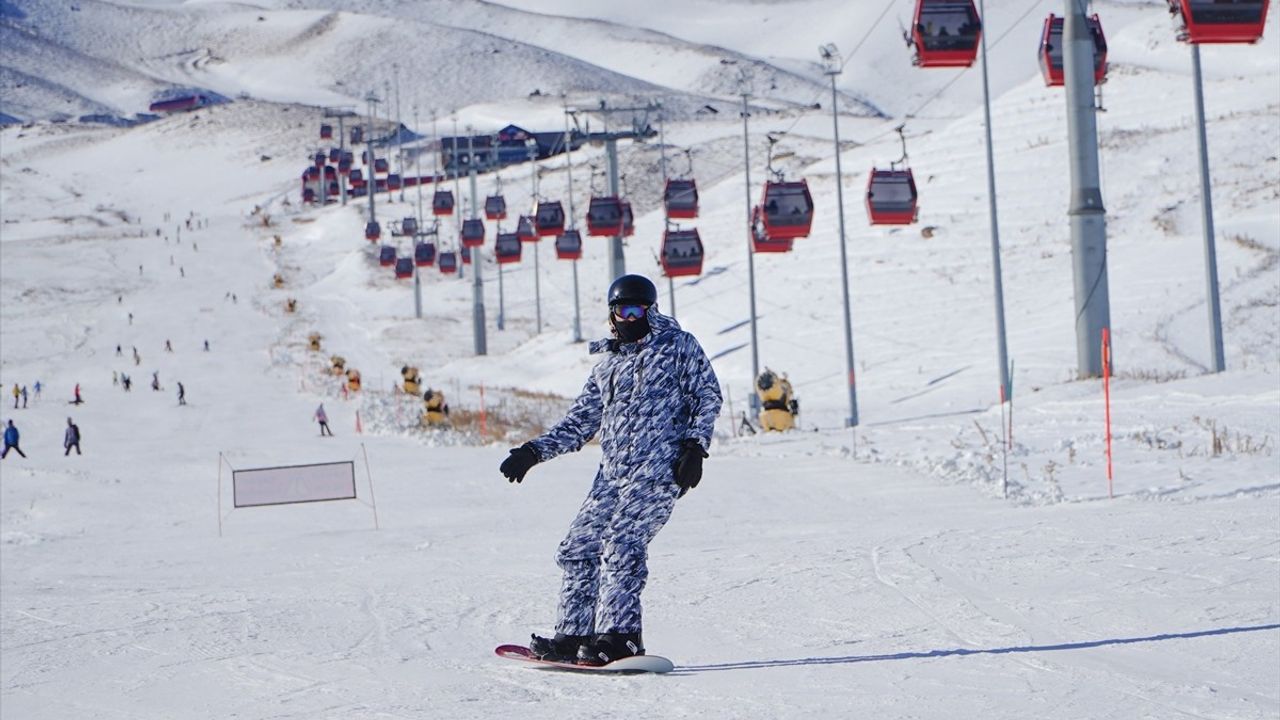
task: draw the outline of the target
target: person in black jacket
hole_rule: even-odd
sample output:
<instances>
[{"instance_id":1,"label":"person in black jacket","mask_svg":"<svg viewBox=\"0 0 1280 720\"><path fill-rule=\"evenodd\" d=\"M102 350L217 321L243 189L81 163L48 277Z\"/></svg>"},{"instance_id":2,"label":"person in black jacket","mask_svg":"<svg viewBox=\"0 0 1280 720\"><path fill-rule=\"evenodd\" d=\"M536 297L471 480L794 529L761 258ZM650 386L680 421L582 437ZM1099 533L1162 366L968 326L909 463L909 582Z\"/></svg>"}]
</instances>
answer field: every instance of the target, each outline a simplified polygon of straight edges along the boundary
<instances>
[{"instance_id":1,"label":"person in black jacket","mask_svg":"<svg viewBox=\"0 0 1280 720\"><path fill-rule=\"evenodd\" d=\"M64 447L65 449L64 456L68 456L73 446L79 456L81 454L80 445L80 432L78 427L70 417L66 420L68 426L64 438Z\"/></svg>"}]
</instances>

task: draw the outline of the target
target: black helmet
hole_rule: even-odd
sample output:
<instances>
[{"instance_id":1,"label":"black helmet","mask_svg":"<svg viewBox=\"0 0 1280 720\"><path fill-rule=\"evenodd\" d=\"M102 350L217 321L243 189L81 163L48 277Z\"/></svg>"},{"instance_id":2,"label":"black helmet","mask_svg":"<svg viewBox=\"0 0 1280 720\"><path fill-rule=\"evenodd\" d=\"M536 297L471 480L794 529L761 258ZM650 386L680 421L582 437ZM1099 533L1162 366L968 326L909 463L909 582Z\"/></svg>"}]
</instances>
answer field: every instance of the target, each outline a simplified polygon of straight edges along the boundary
<instances>
[{"instance_id":1,"label":"black helmet","mask_svg":"<svg viewBox=\"0 0 1280 720\"><path fill-rule=\"evenodd\" d=\"M657 290L653 283L642 275L629 274L617 278L611 285L608 291L608 304L612 306L622 303L631 303L651 306L657 303Z\"/></svg>"}]
</instances>

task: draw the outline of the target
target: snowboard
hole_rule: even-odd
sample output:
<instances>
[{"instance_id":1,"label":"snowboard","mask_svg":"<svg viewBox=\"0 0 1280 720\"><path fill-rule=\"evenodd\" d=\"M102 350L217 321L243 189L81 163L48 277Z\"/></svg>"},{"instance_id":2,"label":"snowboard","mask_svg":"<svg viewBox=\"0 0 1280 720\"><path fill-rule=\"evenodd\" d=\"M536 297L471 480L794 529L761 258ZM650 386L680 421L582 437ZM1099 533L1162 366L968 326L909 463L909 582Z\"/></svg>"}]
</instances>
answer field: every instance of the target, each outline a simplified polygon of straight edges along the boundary
<instances>
[{"instance_id":1,"label":"snowboard","mask_svg":"<svg viewBox=\"0 0 1280 720\"><path fill-rule=\"evenodd\" d=\"M498 657L530 663L537 668L576 672L597 673L653 673L658 674L670 672L675 668L672 661L664 657L653 655L642 655L624 658L602 666L579 665L575 663L535 659L528 647L517 645L501 645L494 649Z\"/></svg>"}]
</instances>

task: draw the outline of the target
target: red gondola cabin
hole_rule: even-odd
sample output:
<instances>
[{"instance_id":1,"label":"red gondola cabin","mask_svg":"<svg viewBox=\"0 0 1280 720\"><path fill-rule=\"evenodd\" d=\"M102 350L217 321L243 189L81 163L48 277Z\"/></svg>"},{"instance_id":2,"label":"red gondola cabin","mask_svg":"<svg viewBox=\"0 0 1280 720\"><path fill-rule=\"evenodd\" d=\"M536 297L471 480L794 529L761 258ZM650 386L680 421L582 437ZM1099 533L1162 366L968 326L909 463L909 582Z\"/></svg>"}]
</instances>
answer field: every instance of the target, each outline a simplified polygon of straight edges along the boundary
<instances>
[{"instance_id":1,"label":"red gondola cabin","mask_svg":"<svg viewBox=\"0 0 1280 720\"><path fill-rule=\"evenodd\" d=\"M916 0L915 20L910 38L916 52L914 63L921 67L969 67L974 63L979 47L981 32L981 21L971 0Z\"/></svg>"},{"instance_id":2,"label":"red gondola cabin","mask_svg":"<svg viewBox=\"0 0 1280 720\"><path fill-rule=\"evenodd\" d=\"M918 211L917 202L918 196L911 169L898 170L894 169L885 170L873 168L869 177L866 198L866 204L870 225L898 225L915 223Z\"/></svg>"},{"instance_id":3,"label":"red gondola cabin","mask_svg":"<svg viewBox=\"0 0 1280 720\"><path fill-rule=\"evenodd\" d=\"M1218 0L1168 0L1172 11L1180 15L1184 25L1178 39L1192 43L1215 44L1222 43L1256 43L1262 36L1270 0L1235 0L1229 3Z\"/></svg>"},{"instance_id":4,"label":"red gondola cabin","mask_svg":"<svg viewBox=\"0 0 1280 720\"><path fill-rule=\"evenodd\" d=\"M507 209L505 199L502 195L487 196L484 208L486 219L493 220L504 220L507 216Z\"/></svg>"},{"instance_id":5,"label":"red gondola cabin","mask_svg":"<svg viewBox=\"0 0 1280 720\"><path fill-rule=\"evenodd\" d=\"M457 272L458 268L458 260L457 255L453 250L439 253L439 262L438 266L441 273L446 274L452 274Z\"/></svg>"},{"instance_id":6,"label":"red gondola cabin","mask_svg":"<svg viewBox=\"0 0 1280 720\"><path fill-rule=\"evenodd\" d=\"M667 217L673 219L690 219L698 217L698 193L695 181L691 179L669 179L666 184L664 192L664 204Z\"/></svg>"},{"instance_id":7,"label":"red gondola cabin","mask_svg":"<svg viewBox=\"0 0 1280 720\"><path fill-rule=\"evenodd\" d=\"M1050 14L1046 19L1042 33L1039 55L1039 63L1047 87L1059 87L1065 84L1063 33L1066 19ZM1089 18L1090 31L1094 42L1094 85L1104 82L1107 66L1106 61L1107 47L1099 16L1095 14Z\"/></svg>"},{"instance_id":8,"label":"red gondola cabin","mask_svg":"<svg viewBox=\"0 0 1280 720\"><path fill-rule=\"evenodd\" d=\"M366 224L365 231L365 236L368 241L375 242L380 238L380 225L375 221L371 221Z\"/></svg>"},{"instance_id":9,"label":"red gondola cabin","mask_svg":"<svg viewBox=\"0 0 1280 720\"><path fill-rule=\"evenodd\" d=\"M519 239L523 242L538 242L541 238L536 230L533 218L529 216L520 216L517 223L516 233Z\"/></svg>"},{"instance_id":10,"label":"red gondola cabin","mask_svg":"<svg viewBox=\"0 0 1280 720\"><path fill-rule=\"evenodd\" d=\"M540 201L537 206L534 218L534 225L539 237L554 237L559 235L564 231L566 217L560 201Z\"/></svg>"},{"instance_id":11,"label":"red gondola cabin","mask_svg":"<svg viewBox=\"0 0 1280 720\"><path fill-rule=\"evenodd\" d=\"M412 278L414 273L414 263L413 259L406 257L396 259L395 266L395 276L399 279L405 279Z\"/></svg>"},{"instance_id":12,"label":"red gondola cabin","mask_svg":"<svg viewBox=\"0 0 1280 720\"><path fill-rule=\"evenodd\" d=\"M610 237L622 235L623 223L621 203L617 197L610 196L591 197L586 218L589 236L598 237Z\"/></svg>"},{"instance_id":13,"label":"red gondola cabin","mask_svg":"<svg viewBox=\"0 0 1280 720\"><path fill-rule=\"evenodd\" d=\"M581 258L582 254L582 241L580 232L575 229L568 229L556 238L555 243L556 255L558 259L567 260L576 260Z\"/></svg>"},{"instance_id":14,"label":"red gondola cabin","mask_svg":"<svg viewBox=\"0 0 1280 720\"><path fill-rule=\"evenodd\" d=\"M516 234L514 233L499 233L496 238L495 243L495 258L499 264L517 263L521 260L522 250L522 244Z\"/></svg>"},{"instance_id":15,"label":"red gondola cabin","mask_svg":"<svg viewBox=\"0 0 1280 720\"><path fill-rule=\"evenodd\" d=\"M814 209L812 198L807 185L807 181L767 181L761 205L763 212L762 220L766 237L772 240L794 239L807 237L810 232Z\"/></svg>"},{"instance_id":16,"label":"red gondola cabin","mask_svg":"<svg viewBox=\"0 0 1280 720\"><path fill-rule=\"evenodd\" d=\"M462 227L460 233L460 238L464 248L477 247L483 246L485 238L485 228L482 220L475 218L463 220Z\"/></svg>"},{"instance_id":17,"label":"red gondola cabin","mask_svg":"<svg viewBox=\"0 0 1280 720\"><path fill-rule=\"evenodd\" d=\"M454 210L454 197L452 191L446 190L436 190L433 195L432 204L432 209L433 215L440 216L452 215Z\"/></svg>"},{"instance_id":18,"label":"red gondola cabin","mask_svg":"<svg viewBox=\"0 0 1280 720\"><path fill-rule=\"evenodd\" d=\"M381 266L387 267L395 265L397 258L396 247L389 245L383 245L380 247L379 262Z\"/></svg>"},{"instance_id":19,"label":"red gondola cabin","mask_svg":"<svg viewBox=\"0 0 1280 720\"><path fill-rule=\"evenodd\" d=\"M333 129L331 125L327 124L322 124L320 127L320 139L331 139L333 135Z\"/></svg>"},{"instance_id":20,"label":"red gondola cabin","mask_svg":"<svg viewBox=\"0 0 1280 720\"><path fill-rule=\"evenodd\" d=\"M689 230L668 230L664 232L662 247L661 263L665 274L669 277L696 276L702 273L704 249L697 229Z\"/></svg>"}]
</instances>

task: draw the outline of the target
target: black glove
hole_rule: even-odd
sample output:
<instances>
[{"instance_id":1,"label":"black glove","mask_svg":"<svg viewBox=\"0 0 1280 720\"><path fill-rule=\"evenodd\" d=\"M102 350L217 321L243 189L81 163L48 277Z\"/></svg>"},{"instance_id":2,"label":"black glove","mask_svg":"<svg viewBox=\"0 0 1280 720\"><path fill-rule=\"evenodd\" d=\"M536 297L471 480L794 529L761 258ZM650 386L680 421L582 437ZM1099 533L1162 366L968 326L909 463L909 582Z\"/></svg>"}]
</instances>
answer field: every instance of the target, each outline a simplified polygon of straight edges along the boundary
<instances>
[{"instance_id":1,"label":"black glove","mask_svg":"<svg viewBox=\"0 0 1280 720\"><path fill-rule=\"evenodd\" d=\"M520 483L531 468L540 461L531 443L526 443L520 447L511 449L509 457L503 461L500 467L501 473L511 482Z\"/></svg>"},{"instance_id":2,"label":"black glove","mask_svg":"<svg viewBox=\"0 0 1280 720\"><path fill-rule=\"evenodd\" d=\"M696 440L686 439L681 442L681 453L676 462L674 468L675 480L681 488L676 498L682 497L690 490L699 484L702 474L702 460L708 456L706 452Z\"/></svg>"}]
</instances>

